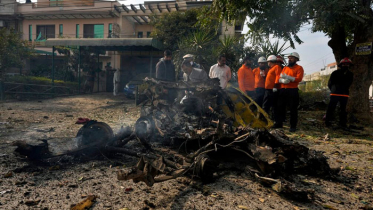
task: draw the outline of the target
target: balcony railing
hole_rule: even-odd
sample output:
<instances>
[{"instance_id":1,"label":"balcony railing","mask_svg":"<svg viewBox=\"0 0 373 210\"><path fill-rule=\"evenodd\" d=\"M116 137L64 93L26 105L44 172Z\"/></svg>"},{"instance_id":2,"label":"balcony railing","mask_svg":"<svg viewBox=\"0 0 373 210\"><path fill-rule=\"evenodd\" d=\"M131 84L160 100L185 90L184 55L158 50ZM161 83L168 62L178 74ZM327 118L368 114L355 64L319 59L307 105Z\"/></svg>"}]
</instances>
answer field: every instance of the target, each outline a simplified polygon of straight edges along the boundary
<instances>
[{"instance_id":1,"label":"balcony railing","mask_svg":"<svg viewBox=\"0 0 373 210\"><path fill-rule=\"evenodd\" d=\"M94 6L94 0L55 0L57 1L42 2L36 3L32 3L32 8L38 8L55 7L77 7L84 6Z\"/></svg>"}]
</instances>

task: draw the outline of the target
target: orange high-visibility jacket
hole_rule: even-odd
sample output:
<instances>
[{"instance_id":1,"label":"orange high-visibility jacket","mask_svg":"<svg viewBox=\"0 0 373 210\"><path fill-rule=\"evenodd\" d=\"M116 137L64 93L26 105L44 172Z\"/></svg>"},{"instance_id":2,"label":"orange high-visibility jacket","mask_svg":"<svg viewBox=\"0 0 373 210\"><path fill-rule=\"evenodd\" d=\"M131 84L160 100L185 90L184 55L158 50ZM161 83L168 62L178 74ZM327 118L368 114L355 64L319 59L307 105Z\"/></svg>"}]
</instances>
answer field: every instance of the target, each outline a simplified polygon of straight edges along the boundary
<instances>
[{"instance_id":1,"label":"orange high-visibility jacket","mask_svg":"<svg viewBox=\"0 0 373 210\"><path fill-rule=\"evenodd\" d=\"M266 77L262 77L260 74L260 68L258 67L253 70L253 71L255 78L255 86L253 87L258 88L263 88L265 87L265 83ZM265 75L266 76L267 76L269 69L265 69L264 71Z\"/></svg>"},{"instance_id":2,"label":"orange high-visibility jacket","mask_svg":"<svg viewBox=\"0 0 373 210\"><path fill-rule=\"evenodd\" d=\"M238 78L239 89L244 92L247 91L254 91L255 89L255 79L254 74L251 68L246 66L245 64L238 70L237 74Z\"/></svg>"},{"instance_id":3,"label":"orange high-visibility jacket","mask_svg":"<svg viewBox=\"0 0 373 210\"><path fill-rule=\"evenodd\" d=\"M282 68L278 63L270 68L266 77L265 85L265 89L272 89L276 87L276 88L280 88L279 82L279 77L281 73L282 69Z\"/></svg>"},{"instance_id":4,"label":"orange high-visibility jacket","mask_svg":"<svg viewBox=\"0 0 373 210\"><path fill-rule=\"evenodd\" d=\"M302 81L304 73L303 67L299 65L295 64L294 66L290 67L288 66L284 67L281 73L284 74L286 74L292 77L295 77L295 79L294 81L287 84L281 84L282 88L298 88L298 83Z\"/></svg>"}]
</instances>

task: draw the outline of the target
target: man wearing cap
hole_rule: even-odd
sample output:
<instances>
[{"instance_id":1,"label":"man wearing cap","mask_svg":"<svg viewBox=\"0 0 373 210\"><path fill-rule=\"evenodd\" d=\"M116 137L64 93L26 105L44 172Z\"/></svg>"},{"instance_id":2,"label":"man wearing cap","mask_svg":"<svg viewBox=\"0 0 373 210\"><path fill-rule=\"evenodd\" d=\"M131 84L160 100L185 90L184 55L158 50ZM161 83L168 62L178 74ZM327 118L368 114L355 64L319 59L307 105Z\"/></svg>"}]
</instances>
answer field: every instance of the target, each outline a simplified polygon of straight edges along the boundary
<instances>
[{"instance_id":1,"label":"man wearing cap","mask_svg":"<svg viewBox=\"0 0 373 210\"><path fill-rule=\"evenodd\" d=\"M194 55L190 54L187 54L183 56L184 61L189 61L191 64L193 68L197 68L201 69L201 66L198 64L194 62Z\"/></svg>"},{"instance_id":2,"label":"man wearing cap","mask_svg":"<svg viewBox=\"0 0 373 210\"><path fill-rule=\"evenodd\" d=\"M347 129L347 115L346 108L349 96L349 89L353 81L353 73L349 71L349 67L352 65L352 61L348 57L342 59L338 66L340 68L332 73L328 82L328 86L331 92L330 97L330 101L327 109L325 123L327 127L331 126L331 121L333 117L338 101L340 106L340 111L339 124L342 129Z\"/></svg>"},{"instance_id":3,"label":"man wearing cap","mask_svg":"<svg viewBox=\"0 0 373 210\"><path fill-rule=\"evenodd\" d=\"M190 62L186 60L184 60L181 66L182 69L184 73L183 76L184 81L193 83L197 83L206 81L208 78L207 74L204 70L197 68L193 68Z\"/></svg>"},{"instance_id":4,"label":"man wearing cap","mask_svg":"<svg viewBox=\"0 0 373 210\"><path fill-rule=\"evenodd\" d=\"M255 68L253 71L255 79L255 84L254 89L255 87L255 93L256 97L255 100L257 104L261 107L263 103L263 101L265 90L265 84L266 76L268 72L267 61L265 57L260 57L258 60L259 67Z\"/></svg>"},{"instance_id":5,"label":"man wearing cap","mask_svg":"<svg viewBox=\"0 0 373 210\"><path fill-rule=\"evenodd\" d=\"M243 60L244 64L239 69L237 73L239 88L242 92L246 93L248 96L254 100L255 100L255 77L253 71L251 67L251 61L249 56L246 56Z\"/></svg>"},{"instance_id":6,"label":"man wearing cap","mask_svg":"<svg viewBox=\"0 0 373 210\"><path fill-rule=\"evenodd\" d=\"M190 54L187 54L183 56L183 58L184 60L182 61L187 61L191 63L189 64L191 64L193 68L201 69L201 66L198 64L194 62L194 55ZM183 80L184 78L183 74L184 74L183 70L181 68L181 72L180 70L178 78L179 80Z\"/></svg>"},{"instance_id":7,"label":"man wearing cap","mask_svg":"<svg viewBox=\"0 0 373 210\"><path fill-rule=\"evenodd\" d=\"M281 83L281 90L279 96L279 121L275 123L274 128L282 128L285 120L286 114L286 108L288 104L290 108L290 132L295 132L298 120L298 109L299 101L298 84L302 81L304 73L303 67L297 64L300 59L298 52L293 52L288 55L289 62L288 65L284 67L280 76L279 83Z\"/></svg>"}]
</instances>

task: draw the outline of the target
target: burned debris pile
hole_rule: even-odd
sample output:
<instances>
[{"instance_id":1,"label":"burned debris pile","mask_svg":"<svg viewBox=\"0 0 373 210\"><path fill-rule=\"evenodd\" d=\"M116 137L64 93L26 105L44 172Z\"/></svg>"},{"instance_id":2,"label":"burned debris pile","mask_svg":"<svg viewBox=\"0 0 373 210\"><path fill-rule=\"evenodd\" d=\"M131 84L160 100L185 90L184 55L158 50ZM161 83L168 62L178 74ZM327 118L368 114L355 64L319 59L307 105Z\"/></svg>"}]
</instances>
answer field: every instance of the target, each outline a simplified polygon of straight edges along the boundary
<instances>
[{"instance_id":1,"label":"burned debris pile","mask_svg":"<svg viewBox=\"0 0 373 210\"><path fill-rule=\"evenodd\" d=\"M73 140L77 142L77 147L64 154L79 154L83 151L89 152L98 151L108 154L120 153L140 158L135 166L118 171L117 176L119 180L132 180L136 182L143 181L150 187L155 183L177 178L181 176L189 176L206 181L212 181L215 173L222 169L218 166L227 163L232 163L244 165L242 169L260 182L271 187L277 192L290 195L297 199L306 200L312 197L312 193L306 189L298 189L289 181L294 174L304 174L325 177L333 176L334 172L330 168L325 157L321 153L294 142L279 130L267 131L273 124L266 113L250 98L237 89L232 87L222 90L217 80L211 80L202 84L190 84L183 82L165 82L146 78L144 83L139 87L143 100L140 104L141 108L141 116L132 129L128 127L124 128L114 135L112 130L107 124L86 119L79 119L84 125ZM47 141L43 143L44 147L38 149L40 156L33 154L32 159L56 157L45 149L48 145ZM30 146L24 143L18 142L17 152L27 155L32 153ZM131 140L137 140L144 146L140 149L128 146Z\"/></svg>"},{"instance_id":2,"label":"burned debris pile","mask_svg":"<svg viewBox=\"0 0 373 210\"><path fill-rule=\"evenodd\" d=\"M242 162L250 174L263 184L271 185L275 191L290 195L295 198L305 200L310 199L312 193L307 190L299 190L286 180L296 174L303 174L328 177L334 174L321 152L314 151L291 140L279 130L267 131L273 125L267 114L251 99L237 89L231 87L226 90L221 90L217 81L212 80L207 83L191 86L186 83L176 83L162 82L149 79L144 84L143 93L148 99L142 102L141 118L135 124L135 136L149 151L148 156L141 156L136 166L118 171L118 180L132 180L136 182L142 181L151 187L154 183L164 181L185 175L199 178L203 181L213 181L213 174L219 170L218 165L227 162ZM150 147L151 142L159 142L173 149L165 151L164 147Z\"/></svg>"}]
</instances>

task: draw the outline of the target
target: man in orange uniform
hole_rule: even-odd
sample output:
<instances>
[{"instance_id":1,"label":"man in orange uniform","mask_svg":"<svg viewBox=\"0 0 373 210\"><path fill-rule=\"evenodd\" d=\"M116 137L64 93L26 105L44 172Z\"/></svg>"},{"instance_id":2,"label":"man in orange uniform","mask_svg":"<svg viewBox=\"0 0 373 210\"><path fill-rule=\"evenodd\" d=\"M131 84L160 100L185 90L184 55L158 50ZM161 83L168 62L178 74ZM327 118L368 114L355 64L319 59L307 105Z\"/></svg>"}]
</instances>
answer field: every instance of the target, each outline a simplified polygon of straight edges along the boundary
<instances>
[{"instance_id":1,"label":"man in orange uniform","mask_svg":"<svg viewBox=\"0 0 373 210\"><path fill-rule=\"evenodd\" d=\"M296 62L300 60L299 54L295 52L288 54L289 63L288 66L284 67L280 76L279 83L281 83L282 90L281 90L279 98L280 98L279 105L279 121L273 126L277 128L282 128L282 123L284 122L286 115L286 108L289 103L290 107L290 132L295 132L298 120L298 109L299 101L298 84L302 81L304 73L303 67L296 64Z\"/></svg>"},{"instance_id":2,"label":"man in orange uniform","mask_svg":"<svg viewBox=\"0 0 373 210\"><path fill-rule=\"evenodd\" d=\"M281 61L274 55L270 55L267 60L268 64L270 68L266 77L265 86L265 93L263 101L263 109L268 113L270 113L271 108L272 110L272 119L274 119L277 123L278 119L278 109L276 97L277 92L280 87L280 85L278 82L280 74L282 70Z\"/></svg>"},{"instance_id":3,"label":"man in orange uniform","mask_svg":"<svg viewBox=\"0 0 373 210\"><path fill-rule=\"evenodd\" d=\"M251 68L251 63L250 58L251 57L247 56L243 59L244 63L237 73L238 79L239 89L245 93L251 98L254 100L255 100L255 79L253 71Z\"/></svg>"},{"instance_id":4,"label":"man in orange uniform","mask_svg":"<svg viewBox=\"0 0 373 210\"><path fill-rule=\"evenodd\" d=\"M255 78L255 90L256 98L255 100L257 104L261 107L263 103L263 101L265 90L265 84L266 76L268 72L267 61L265 57L260 57L258 60L259 67L255 68L253 71Z\"/></svg>"}]
</instances>

